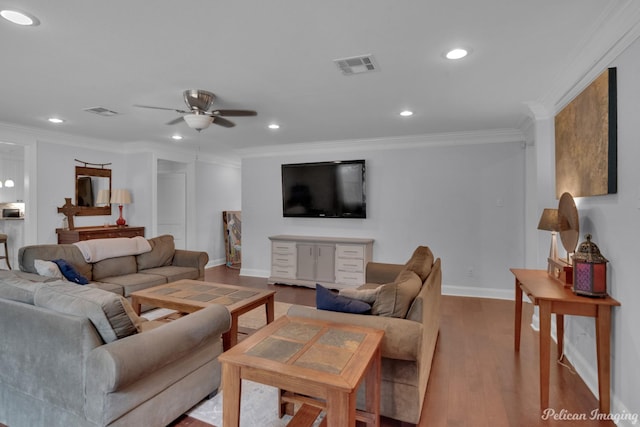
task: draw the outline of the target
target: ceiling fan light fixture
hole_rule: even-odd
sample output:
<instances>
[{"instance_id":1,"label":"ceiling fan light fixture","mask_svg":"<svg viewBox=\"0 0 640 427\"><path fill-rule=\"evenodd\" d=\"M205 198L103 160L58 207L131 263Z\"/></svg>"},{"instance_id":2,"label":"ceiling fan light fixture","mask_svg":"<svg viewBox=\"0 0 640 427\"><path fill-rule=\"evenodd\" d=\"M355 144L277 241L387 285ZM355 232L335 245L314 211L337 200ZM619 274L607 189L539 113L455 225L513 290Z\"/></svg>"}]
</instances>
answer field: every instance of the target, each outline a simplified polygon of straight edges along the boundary
<instances>
[{"instance_id":1,"label":"ceiling fan light fixture","mask_svg":"<svg viewBox=\"0 0 640 427\"><path fill-rule=\"evenodd\" d=\"M198 131L208 128L213 121L213 117L207 115L201 114L188 114L183 117L185 121L189 127Z\"/></svg>"}]
</instances>

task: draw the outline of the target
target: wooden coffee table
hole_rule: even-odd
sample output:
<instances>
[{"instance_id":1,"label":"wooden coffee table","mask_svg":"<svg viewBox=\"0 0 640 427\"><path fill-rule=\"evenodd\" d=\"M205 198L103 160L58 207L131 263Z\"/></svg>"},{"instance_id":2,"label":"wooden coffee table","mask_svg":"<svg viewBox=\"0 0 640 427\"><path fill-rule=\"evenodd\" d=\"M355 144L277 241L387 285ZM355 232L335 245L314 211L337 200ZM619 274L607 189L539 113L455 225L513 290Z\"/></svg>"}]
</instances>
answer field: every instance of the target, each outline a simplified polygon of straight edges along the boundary
<instances>
[{"instance_id":1,"label":"wooden coffee table","mask_svg":"<svg viewBox=\"0 0 640 427\"><path fill-rule=\"evenodd\" d=\"M293 402L303 404L289 424L296 424L299 418L315 418L322 408L327 413L322 425L330 427L355 426L356 419L376 427L380 426L380 382L381 362L380 345L384 332L380 330L305 318L283 316L266 326L237 345L219 356L222 368L223 410L223 426L228 427L239 427L241 383L245 379L277 387L282 391L280 414L282 416L284 406ZM365 381L366 401L365 411L356 411L356 393L363 380Z\"/></svg>"},{"instance_id":2,"label":"wooden coffee table","mask_svg":"<svg viewBox=\"0 0 640 427\"><path fill-rule=\"evenodd\" d=\"M150 305L155 307L171 309L184 313L191 313L213 304L221 304L226 306L230 312L232 318L231 329L223 335L223 348L227 350L237 344L238 330L238 316L265 304L267 325L274 320L274 301L275 291L266 291L244 287L185 279L135 292L131 294L131 302L136 313L140 314L142 304Z\"/></svg>"}]
</instances>

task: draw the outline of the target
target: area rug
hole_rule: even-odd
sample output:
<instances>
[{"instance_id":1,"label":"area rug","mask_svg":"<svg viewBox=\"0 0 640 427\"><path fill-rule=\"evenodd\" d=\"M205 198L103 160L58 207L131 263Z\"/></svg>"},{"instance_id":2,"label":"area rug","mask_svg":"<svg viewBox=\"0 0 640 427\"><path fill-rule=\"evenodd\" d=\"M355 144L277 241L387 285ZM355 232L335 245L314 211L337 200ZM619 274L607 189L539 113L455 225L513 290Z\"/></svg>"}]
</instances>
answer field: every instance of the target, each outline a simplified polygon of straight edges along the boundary
<instances>
[{"instance_id":1,"label":"area rug","mask_svg":"<svg viewBox=\"0 0 640 427\"><path fill-rule=\"evenodd\" d=\"M238 324L239 328L258 329L266 325L266 313L265 306L263 305L252 310L240 316ZM277 302L274 303L274 320L286 314L292 304Z\"/></svg>"},{"instance_id":2,"label":"area rug","mask_svg":"<svg viewBox=\"0 0 640 427\"><path fill-rule=\"evenodd\" d=\"M246 380L243 380L242 385L241 404L240 427L277 427L286 426L292 417L287 415L282 418L278 418L278 389L273 387ZM204 401L186 414L191 417L218 427L222 426L222 410L223 400L222 391L213 398ZM322 416L314 423L314 426L319 426Z\"/></svg>"}]
</instances>

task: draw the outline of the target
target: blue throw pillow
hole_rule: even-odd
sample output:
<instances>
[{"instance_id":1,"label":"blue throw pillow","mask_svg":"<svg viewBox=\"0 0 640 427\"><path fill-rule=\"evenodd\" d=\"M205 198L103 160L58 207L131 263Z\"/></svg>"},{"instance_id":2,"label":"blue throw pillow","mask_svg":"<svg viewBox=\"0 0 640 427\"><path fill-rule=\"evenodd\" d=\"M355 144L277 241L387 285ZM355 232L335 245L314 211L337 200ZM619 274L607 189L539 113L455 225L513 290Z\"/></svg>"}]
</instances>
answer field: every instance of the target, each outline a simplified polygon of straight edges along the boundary
<instances>
[{"instance_id":1,"label":"blue throw pillow","mask_svg":"<svg viewBox=\"0 0 640 427\"><path fill-rule=\"evenodd\" d=\"M51 260L56 263L61 272L66 279L73 282L81 285L85 285L89 283L88 279L87 279L76 271L74 267L64 260L62 259Z\"/></svg>"},{"instance_id":2,"label":"blue throw pillow","mask_svg":"<svg viewBox=\"0 0 640 427\"><path fill-rule=\"evenodd\" d=\"M316 306L318 309L332 311L360 314L369 312L371 310L371 306L366 302L336 294L319 284L316 284Z\"/></svg>"}]
</instances>

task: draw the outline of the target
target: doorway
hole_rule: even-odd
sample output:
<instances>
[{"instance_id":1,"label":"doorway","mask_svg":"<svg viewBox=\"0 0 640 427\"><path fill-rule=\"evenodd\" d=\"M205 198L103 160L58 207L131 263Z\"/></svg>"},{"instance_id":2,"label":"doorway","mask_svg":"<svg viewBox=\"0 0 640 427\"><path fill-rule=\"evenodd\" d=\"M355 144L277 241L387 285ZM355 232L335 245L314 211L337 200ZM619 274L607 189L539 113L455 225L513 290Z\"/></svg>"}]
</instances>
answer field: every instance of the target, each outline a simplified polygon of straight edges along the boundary
<instances>
[{"instance_id":1,"label":"doorway","mask_svg":"<svg viewBox=\"0 0 640 427\"><path fill-rule=\"evenodd\" d=\"M176 249L186 249L186 209L187 205L186 196L186 164L163 160L158 160L157 191L158 198L157 205L158 235L169 234L173 235Z\"/></svg>"}]
</instances>

